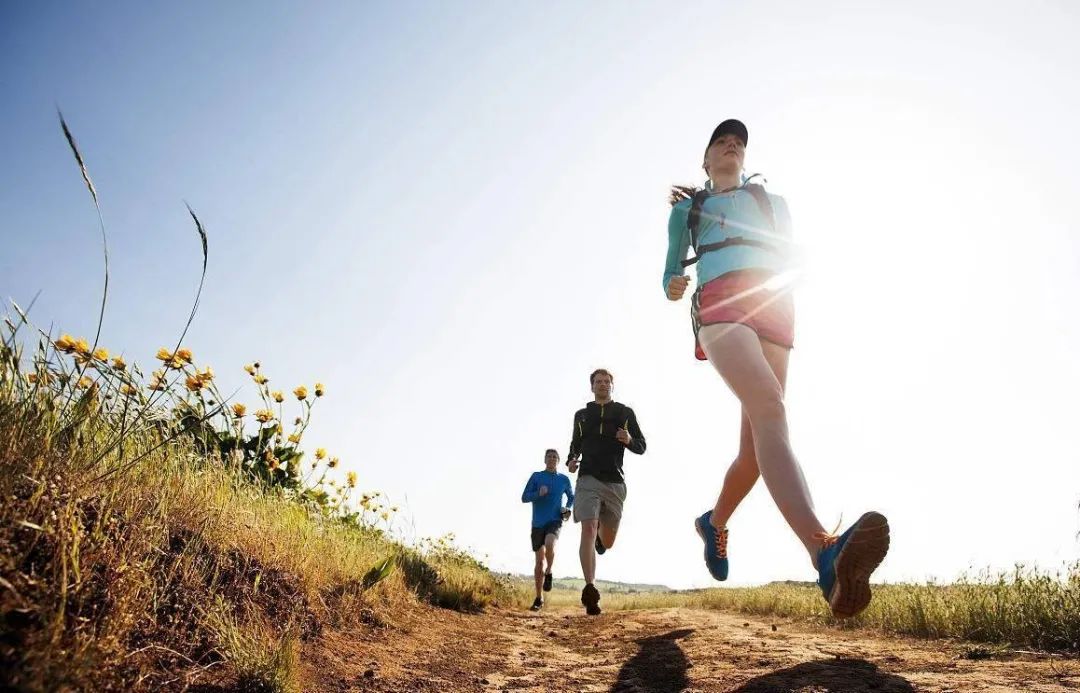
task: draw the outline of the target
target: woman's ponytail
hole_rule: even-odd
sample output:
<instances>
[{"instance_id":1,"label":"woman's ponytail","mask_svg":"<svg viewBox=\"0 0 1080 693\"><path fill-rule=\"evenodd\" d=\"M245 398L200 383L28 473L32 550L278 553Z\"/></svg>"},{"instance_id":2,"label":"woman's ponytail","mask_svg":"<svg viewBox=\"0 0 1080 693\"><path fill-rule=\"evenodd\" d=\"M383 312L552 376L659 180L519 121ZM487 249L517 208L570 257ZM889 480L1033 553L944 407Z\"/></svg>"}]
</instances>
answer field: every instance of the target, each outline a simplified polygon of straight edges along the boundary
<instances>
[{"instance_id":1,"label":"woman's ponytail","mask_svg":"<svg viewBox=\"0 0 1080 693\"><path fill-rule=\"evenodd\" d=\"M671 188L668 201L673 206L685 199L691 199L701 188L679 185L673 185Z\"/></svg>"}]
</instances>

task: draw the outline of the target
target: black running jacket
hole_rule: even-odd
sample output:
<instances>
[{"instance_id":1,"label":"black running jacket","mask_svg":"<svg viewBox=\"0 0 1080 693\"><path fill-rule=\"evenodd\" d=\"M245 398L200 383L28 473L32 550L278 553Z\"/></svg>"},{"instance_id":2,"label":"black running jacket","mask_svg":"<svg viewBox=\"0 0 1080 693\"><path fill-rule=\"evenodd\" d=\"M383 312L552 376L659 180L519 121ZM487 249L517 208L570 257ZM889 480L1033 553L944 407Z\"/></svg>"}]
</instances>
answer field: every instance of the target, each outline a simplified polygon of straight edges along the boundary
<instances>
[{"instance_id":1,"label":"black running jacket","mask_svg":"<svg viewBox=\"0 0 1080 693\"><path fill-rule=\"evenodd\" d=\"M624 483L622 468L624 450L628 448L635 454L643 454L647 446L633 409L621 403L613 401L605 404L590 402L574 416L572 436L568 460L580 454L579 475L587 475L608 483ZM618 428L625 428L632 437L628 447L615 438Z\"/></svg>"}]
</instances>

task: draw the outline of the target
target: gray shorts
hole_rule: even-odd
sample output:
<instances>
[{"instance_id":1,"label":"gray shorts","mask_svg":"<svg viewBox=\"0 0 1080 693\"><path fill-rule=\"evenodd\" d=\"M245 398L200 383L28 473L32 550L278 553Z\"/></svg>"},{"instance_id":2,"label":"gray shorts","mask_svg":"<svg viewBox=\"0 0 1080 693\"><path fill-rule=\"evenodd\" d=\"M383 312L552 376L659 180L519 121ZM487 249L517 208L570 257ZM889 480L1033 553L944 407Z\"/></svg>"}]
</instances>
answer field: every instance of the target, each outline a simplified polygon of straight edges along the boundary
<instances>
[{"instance_id":1,"label":"gray shorts","mask_svg":"<svg viewBox=\"0 0 1080 693\"><path fill-rule=\"evenodd\" d=\"M613 531L617 529L621 520L626 491L626 484L605 482L590 476L579 476L576 483L573 513L575 522L586 520L599 519L601 523Z\"/></svg>"}]
</instances>

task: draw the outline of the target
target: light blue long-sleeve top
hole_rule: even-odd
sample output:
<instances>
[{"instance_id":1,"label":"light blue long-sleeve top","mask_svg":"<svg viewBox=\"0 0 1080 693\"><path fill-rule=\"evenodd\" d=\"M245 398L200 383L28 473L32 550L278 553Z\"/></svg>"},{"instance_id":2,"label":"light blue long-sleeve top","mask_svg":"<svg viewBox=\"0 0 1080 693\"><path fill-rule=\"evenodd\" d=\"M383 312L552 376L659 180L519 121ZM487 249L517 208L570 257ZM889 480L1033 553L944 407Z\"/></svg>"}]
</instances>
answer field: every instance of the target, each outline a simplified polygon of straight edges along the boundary
<instances>
[{"instance_id":1,"label":"light blue long-sleeve top","mask_svg":"<svg viewBox=\"0 0 1080 693\"><path fill-rule=\"evenodd\" d=\"M733 245L703 254L695 265L698 287L731 271L756 268L765 269L780 273L791 268L791 219L787 204L783 197L768 193L775 220L775 232L751 192L741 189L726 193L714 193L703 202L698 235L698 246L721 242L734 236L772 244L776 250L750 245ZM687 220L691 206L691 199L684 199L673 206L669 219L668 232L668 247L663 278L663 287L666 293L668 283L674 276L682 276L685 270L681 265L690 247L690 237Z\"/></svg>"}]
</instances>

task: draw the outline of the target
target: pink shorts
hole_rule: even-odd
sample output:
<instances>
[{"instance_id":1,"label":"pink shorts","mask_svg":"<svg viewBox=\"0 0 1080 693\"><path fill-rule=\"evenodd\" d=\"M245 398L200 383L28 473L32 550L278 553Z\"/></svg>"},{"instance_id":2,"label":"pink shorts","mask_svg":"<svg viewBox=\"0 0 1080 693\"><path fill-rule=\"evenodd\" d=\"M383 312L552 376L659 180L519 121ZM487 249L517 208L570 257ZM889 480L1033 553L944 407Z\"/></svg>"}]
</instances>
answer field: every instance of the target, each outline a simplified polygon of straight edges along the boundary
<instances>
[{"instance_id":1,"label":"pink shorts","mask_svg":"<svg viewBox=\"0 0 1080 693\"><path fill-rule=\"evenodd\" d=\"M778 290L764 288L764 284L773 277L773 272L761 269L749 269L730 272L708 282L697 289L692 298L691 312L695 341L695 355L698 360L708 360L697 339L698 332L702 326L725 323L738 323L750 327L760 338L789 349L793 347L794 337L794 308L790 287L782 287Z\"/></svg>"}]
</instances>

